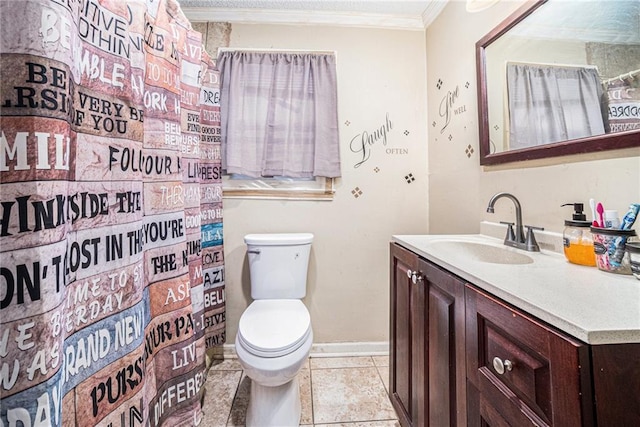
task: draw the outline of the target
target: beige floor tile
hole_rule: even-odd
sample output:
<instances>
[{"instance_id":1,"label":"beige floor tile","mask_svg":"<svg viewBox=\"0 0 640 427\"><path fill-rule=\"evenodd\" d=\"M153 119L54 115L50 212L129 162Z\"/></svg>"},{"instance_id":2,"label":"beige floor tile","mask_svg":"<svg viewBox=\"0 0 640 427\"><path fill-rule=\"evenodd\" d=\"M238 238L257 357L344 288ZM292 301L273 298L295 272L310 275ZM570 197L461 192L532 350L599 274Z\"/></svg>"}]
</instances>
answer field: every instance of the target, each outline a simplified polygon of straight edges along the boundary
<instances>
[{"instance_id":1,"label":"beige floor tile","mask_svg":"<svg viewBox=\"0 0 640 427\"><path fill-rule=\"evenodd\" d=\"M387 366L378 366L377 369L386 390L388 394L389 388L389 367Z\"/></svg>"},{"instance_id":2,"label":"beige floor tile","mask_svg":"<svg viewBox=\"0 0 640 427\"><path fill-rule=\"evenodd\" d=\"M374 366L372 358L368 356L364 357L315 357L310 359L310 363L311 369L343 368L364 367L372 367Z\"/></svg>"},{"instance_id":3,"label":"beige floor tile","mask_svg":"<svg viewBox=\"0 0 640 427\"><path fill-rule=\"evenodd\" d=\"M315 427L400 427L400 423L396 420L388 420L386 421L373 421L350 423L328 424L316 424Z\"/></svg>"},{"instance_id":4,"label":"beige floor tile","mask_svg":"<svg viewBox=\"0 0 640 427\"><path fill-rule=\"evenodd\" d=\"M375 366L382 367L388 367L389 365L389 356L372 356Z\"/></svg>"},{"instance_id":5,"label":"beige floor tile","mask_svg":"<svg viewBox=\"0 0 640 427\"><path fill-rule=\"evenodd\" d=\"M236 358L227 358L223 360L213 360L212 364L210 368L212 370L238 370L242 371L243 369L238 359Z\"/></svg>"},{"instance_id":6,"label":"beige floor tile","mask_svg":"<svg viewBox=\"0 0 640 427\"><path fill-rule=\"evenodd\" d=\"M299 380L301 399L301 416L300 425L308 425L313 424L313 408L312 399L311 376L309 369L302 369L299 374Z\"/></svg>"},{"instance_id":7,"label":"beige floor tile","mask_svg":"<svg viewBox=\"0 0 640 427\"><path fill-rule=\"evenodd\" d=\"M202 426L224 426L227 422L236 390L241 377L241 371L216 371L210 370L207 375L205 386L205 394L203 404L203 419L201 423Z\"/></svg>"},{"instance_id":8,"label":"beige floor tile","mask_svg":"<svg viewBox=\"0 0 640 427\"><path fill-rule=\"evenodd\" d=\"M250 378L243 374L238 388L234 398L233 403L228 421L227 426L245 426L245 417L249 399L251 382Z\"/></svg>"},{"instance_id":9,"label":"beige floor tile","mask_svg":"<svg viewBox=\"0 0 640 427\"><path fill-rule=\"evenodd\" d=\"M319 423L353 422L362 421L392 420L396 418L395 413L390 403L382 381L376 367L359 367L361 368L337 369L311 369L314 422Z\"/></svg>"}]
</instances>

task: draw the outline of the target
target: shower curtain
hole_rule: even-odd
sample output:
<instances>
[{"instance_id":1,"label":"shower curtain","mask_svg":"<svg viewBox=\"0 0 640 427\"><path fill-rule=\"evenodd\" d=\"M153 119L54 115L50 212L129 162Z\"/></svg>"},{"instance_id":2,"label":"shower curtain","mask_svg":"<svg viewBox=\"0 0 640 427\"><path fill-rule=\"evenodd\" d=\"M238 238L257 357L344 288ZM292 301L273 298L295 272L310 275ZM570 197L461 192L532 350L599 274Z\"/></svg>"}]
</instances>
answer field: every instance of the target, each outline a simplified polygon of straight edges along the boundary
<instances>
[{"instance_id":1,"label":"shower curtain","mask_svg":"<svg viewBox=\"0 0 640 427\"><path fill-rule=\"evenodd\" d=\"M608 120L611 132L622 132L640 129L640 69L605 81L605 87L608 97Z\"/></svg>"},{"instance_id":2,"label":"shower curtain","mask_svg":"<svg viewBox=\"0 0 640 427\"><path fill-rule=\"evenodd\" d=\"M211 58L203 51L201 35L192 29L175 0L1 0L0 5L1 80L0 171L0 426L196 426L201 419L206 350L225 342L224 264L222 246L222 195L220 167L220 119L218 78Z\"/></svg>"}]
</instances>

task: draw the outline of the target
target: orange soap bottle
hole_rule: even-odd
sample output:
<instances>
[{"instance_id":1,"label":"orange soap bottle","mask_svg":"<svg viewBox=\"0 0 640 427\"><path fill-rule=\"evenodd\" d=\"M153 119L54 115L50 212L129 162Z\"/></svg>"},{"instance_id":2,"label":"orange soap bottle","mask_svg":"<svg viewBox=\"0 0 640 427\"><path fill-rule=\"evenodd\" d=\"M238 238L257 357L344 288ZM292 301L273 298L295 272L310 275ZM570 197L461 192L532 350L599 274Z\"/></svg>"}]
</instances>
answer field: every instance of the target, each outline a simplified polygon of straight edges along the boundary
<instances>
[{"instance_id":1,"label":"orange soap bottle","mask_svg":"<svg viewBox=\"0 0 640 427\"><path fill-rule=\"evenodd\" d=\"M568 203L561 206L574 205L574 212L572 216L572 220L564 220L565 228L563 234L564 252L565 256L569 262L576 264L587 266L595 266L596 262L593 241L590 229L592 223L586 220L586 216L583 212L585 206L581 203Z\"/></svg>"}]
</instances>

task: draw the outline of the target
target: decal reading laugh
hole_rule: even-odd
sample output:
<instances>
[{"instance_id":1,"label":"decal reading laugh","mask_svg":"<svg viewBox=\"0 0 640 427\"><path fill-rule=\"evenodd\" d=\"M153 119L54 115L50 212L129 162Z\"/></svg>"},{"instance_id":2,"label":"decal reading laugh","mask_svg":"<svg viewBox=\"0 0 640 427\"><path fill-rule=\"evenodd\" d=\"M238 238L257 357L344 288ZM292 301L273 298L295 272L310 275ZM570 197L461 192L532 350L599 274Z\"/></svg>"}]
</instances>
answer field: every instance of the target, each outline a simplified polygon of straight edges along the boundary
<instances>
[{"instance_id":1,"label":"decal reading laugh","mask_svg":"<svg viewBox=\"0 0 640 427\"><path fill-rule=\"evenodd\" d=\"M353 167L357 168L369 159L371 154L371 147L381 140L385 147L387 144L387 134L392 128L392 124L388 112L386 115L385 123L371 133L364 131L351 139L350 146L350 150L355 153L359 154L362 158Z\"/></svg>"}]
</instances>

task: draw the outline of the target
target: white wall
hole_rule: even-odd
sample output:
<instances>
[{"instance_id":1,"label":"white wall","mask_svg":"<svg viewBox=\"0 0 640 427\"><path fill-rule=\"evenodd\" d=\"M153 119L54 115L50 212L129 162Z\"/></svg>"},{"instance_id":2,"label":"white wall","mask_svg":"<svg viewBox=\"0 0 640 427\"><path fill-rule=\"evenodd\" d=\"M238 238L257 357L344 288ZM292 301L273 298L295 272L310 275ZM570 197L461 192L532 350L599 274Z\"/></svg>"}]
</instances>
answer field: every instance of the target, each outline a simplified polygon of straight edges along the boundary
<instances>
[{"instance_id":1,"label":"white wall","mask_svg":"<svg viewBox=\"0 0 640 427\"><path fill-rule=\"evenodd\" d=\"M623 215L631 202L640 202L640 148L628 149L517 163L502 166L484 167L479 166L478 126L476 94L477 87L475 69L475 43L524 2L503 0L486 11L470 14L465 11L464 2L450 1L443 11L427 30L427 71L429 138L429 217L431 233L478 233L480 221L514 221L513 205L507 201L498 201L495 215L484 212L491 196L500 191L508 191L517 196L522 204L524 224L541 226L552 231L562 232L564 219L570 218L570 209L559 205L570 202L582 202L588 205L588 198L594 198L602 202L606 208L616 209ZM443 133L438 132L446 120L440 114L441 103L448 92L454 92L457 85L460 91L453 103L454 108L464 107L465 111L453 117ZM470 146L474 153L468 158L465 152ZM436 87L439 79L443 82L440 89Z\"/></svg>"},{"instance_id":2,"label":"white wall","mask_svg":"<svg viewBox=\"0 0 640 427\"><path fill-rule=\"evenodd\" d=\"M224 199L224 241L226 261L227 329L229 343L234 341L240 315L250 301L249 281L243 236L249 233L308 231L314 233L306 304L310 310L316 343L388 340L389 288L389 242L392 234L426 233L428 224L426 88L425 32L321 26L260 25L232 24L229 47L246 48L328 50L337 52L337 63L342 179L338 180L336 197L332 202L244 200ZM370 146L370 158L359 167L353 166L363 158L350 150L350 142L364 132L372 133L385 124L387 113L392 124L385 146L381 140ZM352 193L356 186L363 192L357 199ZM408 184L405 178L411 172L415 180Z\"/></svg>"}]
</instances>

